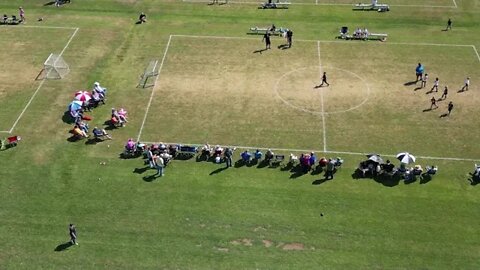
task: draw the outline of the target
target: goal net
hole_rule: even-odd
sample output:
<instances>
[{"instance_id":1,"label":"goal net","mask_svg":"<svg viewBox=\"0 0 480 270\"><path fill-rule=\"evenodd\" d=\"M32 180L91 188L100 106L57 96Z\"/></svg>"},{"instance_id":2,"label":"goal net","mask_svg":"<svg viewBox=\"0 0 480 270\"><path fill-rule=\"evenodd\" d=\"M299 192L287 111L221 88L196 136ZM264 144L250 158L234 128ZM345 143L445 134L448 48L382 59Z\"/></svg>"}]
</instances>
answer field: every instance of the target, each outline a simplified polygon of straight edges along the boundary
<instances>
[{"instance_id":1,"label":"goal net","mask_svg":"<svg viewBox=\"0 0 480 270\"><path fill-rule=\"evenodd\" d=\"M45 78L48 79L61 79L65 77L69 72L69 67L67 63L65 61L60 55L51 53L47 59L44 63Z\"/></svg>"}]
</instances>

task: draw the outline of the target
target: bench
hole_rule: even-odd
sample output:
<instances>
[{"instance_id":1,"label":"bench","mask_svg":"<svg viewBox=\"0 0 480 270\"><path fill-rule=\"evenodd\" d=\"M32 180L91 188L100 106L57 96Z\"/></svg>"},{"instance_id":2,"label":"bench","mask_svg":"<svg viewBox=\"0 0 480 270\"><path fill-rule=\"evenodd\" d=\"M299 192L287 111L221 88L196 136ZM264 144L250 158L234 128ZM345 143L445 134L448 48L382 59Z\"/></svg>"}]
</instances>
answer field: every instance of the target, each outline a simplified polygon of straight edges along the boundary
<instances>
[{"instance_id":1,"label":"bench","mask_svg":"<svg viewBox=\"0 0 480 270\"><path fill-rule=\"evenodd\" d=\"M195 156L198 152L198 147L196 146L180 145L178 148L177 153L178 155L187 157L191 157Z\"/></svg>"},{"instance_id":2,"label":"bench","mask_svg":"<svg viewBox=\"0 0 480 270\"><path fill-rule=\"evenodd\" d=\"M359 3L354 5L353 10L361 10L368 11L375 10L381 12L389 11L389 5L385 4L365 4Z\"/></svg>"},{"instance_id":3,"label":"bench","mask_svg":"<svg viewBox=\"0 0 480 270\"><path fill-rule=\"evenodd\" d=\"M364 37L356 36L345 34L340 34L340 35L336 37L340 39L351 40L375 40L384 41L387 39L388 35L389 34L377 33L371 33Z\"/></svg>"},{"instance_id":4,"label":"bench","mask_svg":"<svg viewBox=\"0 0 480 270\"><path fill-rule=\"evenodd\" d=\"M286 28L281 27L277 28L276 27L274 31L271 31L271 27L260 27L254 26L256 27L251 27L249 32L247 34L255 35L256 34L260 34L262 35L266 33L266 32L270 32L271 35L281 36L289 30Z\"/></svg>"},{"instance_id":5,"label":"bench","mask_svg":"<svg viewBox=\"0 0 480 270\"><path fill-rule=\"evenodd\" d=\"M0 22L0 25L16 25L20 24L21 21L17 19L9 18L7 20L3 20L3 18Z\"/></svg>"},{"instance_id":6,"label":"bench","mask_svg":"<svg viewBox=\"0 0 480 270\"><path fill-rule=\"evenodd\" d=\"M257 8L262 9L288 9L290 4L292 3L288 2L282 2L276 1L278 2L270 2L272 3L267 2L261 3L259 7Z\"/></svg>"},{"instance_id":7,"label":"bench","mask_svg":"<svg viewBox=\"0 0 480 270\"><path fill-rule=\"evenodd\" d=\"M136 87L143 87L141 88L151 87L155 85L156 79L154 79L151 83L147 85L148 80L151 78L157 78L155 77L159 74L158 70L159 66L158 65L158 60L151 60L141 76L140 75L140 80L138 86Z\"/></svg>"}]
</instances>

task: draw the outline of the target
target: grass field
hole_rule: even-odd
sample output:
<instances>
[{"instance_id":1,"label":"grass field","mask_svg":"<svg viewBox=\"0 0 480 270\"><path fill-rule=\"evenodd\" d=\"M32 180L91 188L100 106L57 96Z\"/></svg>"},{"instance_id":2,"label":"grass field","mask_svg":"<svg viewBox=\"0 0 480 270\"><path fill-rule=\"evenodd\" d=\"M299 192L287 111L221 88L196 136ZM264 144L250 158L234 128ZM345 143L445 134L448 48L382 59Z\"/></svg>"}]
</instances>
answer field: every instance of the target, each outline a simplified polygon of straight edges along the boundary
<instances>
[{"instance_id":1,"label":"grass field","mask_svg":"<svg viewBox=\"0 0 480 270\"><path fill-rule=\"evenodd\" d=\"M22 135L20 145L0 152L0 269L133 269L140 268L163 269L479 269L480 240L476 223L480 216L479 187L468 180L474 164L480 162L478 122L479 113L480 43L480 0L387 1L393 8L387 13L351 11L351 1L295 1L288 10L259 10L252 1L232 1L226 5L209 5L205 2L174 1L82 0L57 8L45 1L15 0L0 2L0 12L15 15L20 4L26 9L27 23L22 26L0 26L0 64L4 67L0 76L0 136ZM223 171L217 164L176 159L169 164L164 178L153 179L154 171L145 168L141 159L119 159L126 139L139 137L148 142L204 143L272 148L281 153L316 150L318 156L340 156L346 160L331 182L323 180L323 174L301 174L281 167L239 166ZM114 106L128 109L130 122L124 128L110 130L113 140L95 144L68 141L70 125L61 118L76 89L90 89L94 81L99 81L109 89L107 105L94 109L90 126L102 126ZM417 163L439 165L439 172L432 180L411 182L358 179L352 176L364 153L377 152L390 159L401 150L418 156ZM272 50L264 51L261 36L245 35L251 26L272 25L294 29L293 48L281 50L284 39L272 38ZM50 52L62 53L72 72L62 80L34 80ZM342 25L390 34L386 42L341 41L333 39ZM159 75L155 88L136 88L141 74L151 59L159 59ZM440 97L441 93L427 93L435 77L439 77L441 90L446 83L451 90L436 110L426 112L431 96ZM423 63L430 78L425 90L411 83L417 62ZM79 246L66 247L68 223L77 224ZM323 71L329 75L330 87L315 88ZM148 23L137 26L134 21L142 10L148 14ZM467 75L473 82L468 92L457 93ZM456 104L451 116L442 118L449 100ZM454 22L452 31L442 31L449 17Z\"/></svg>"}]
</instances>

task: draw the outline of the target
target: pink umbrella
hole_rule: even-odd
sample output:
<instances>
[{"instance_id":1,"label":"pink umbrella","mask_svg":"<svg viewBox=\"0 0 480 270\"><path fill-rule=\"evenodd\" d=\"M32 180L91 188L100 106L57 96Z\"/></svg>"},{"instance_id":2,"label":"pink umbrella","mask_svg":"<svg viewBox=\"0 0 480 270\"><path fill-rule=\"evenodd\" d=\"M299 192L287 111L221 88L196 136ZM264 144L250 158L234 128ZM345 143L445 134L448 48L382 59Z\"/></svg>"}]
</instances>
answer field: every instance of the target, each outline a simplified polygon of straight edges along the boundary
<instances>
[{"instance_id":1,"label":"pink umbrella","mask_svg":"<svg viewBox=\"0 0 480 270\"><path fill-rule=\"evenodd\" d=\"M86 91L77 91L74 96L76 100L84 102L89 101L92 97L90 93Z\"/></svg>"}]
</instances>

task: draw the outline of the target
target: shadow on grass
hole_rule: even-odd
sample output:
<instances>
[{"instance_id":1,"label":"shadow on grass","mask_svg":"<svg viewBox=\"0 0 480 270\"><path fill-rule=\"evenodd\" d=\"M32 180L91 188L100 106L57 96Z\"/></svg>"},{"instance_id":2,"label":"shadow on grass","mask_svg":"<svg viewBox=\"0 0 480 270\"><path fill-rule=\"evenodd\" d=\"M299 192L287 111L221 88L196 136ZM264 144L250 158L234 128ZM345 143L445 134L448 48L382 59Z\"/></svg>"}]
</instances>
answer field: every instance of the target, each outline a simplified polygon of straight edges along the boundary
<instances>
[{"instance_id":1,"label":"shadow on grass","mask_svg":"<svg viewBox=\"0 0 480 270\"><path fill-rule=\"evenodd\" d=\"M65 111L62 117L62 121L67 124L73 124L74 122L74 120L68 111Z\"/></svg>"},{"instance_id":2,"label":"shadow on grass","mask_svg":"<svg viewBox=\"0 0 480 270\"><path fill-rule=\"evenodd\" d=\"M442 113L439 117L439 118L443 118L448 116L448 113L444 113L443 115Z\"/></svg>"},{"instance_id":3,"label":"shadow on grass","mask_svg":"<svg viewBox=\"0 0 480 270\"><path fill-rule=\"evenodd\" d=\"M373 179L374 181L387 187L393 187L398 185L401 179L402 179L400 175L394 174L396 175L384 174L376 175L368 174L364 177L361 172L361 171L357 170L351 175L353 180L354 179L358 180L363 179Z\"/></svg>"},{"instance_id":4,"label":"shadow on grass","mask_svg":"<svg viewBox=\"0 0 480 270\"><path fill-rule=\"evenodd\" d=\"M283 50L285 50L291 48L287 45L289 44L284 44L280 45L276 48Z\"/></svg>"},{"instance_id":5,"label":"shadow on grass","mask_svg":"<svg viewBox=\"0 0 480 270\"><path fill-rule=\"evenodd\" d=\"M154 181L157 177L156 178L156 174L152 174L154 175L145 176L141 178L146 182L150 182Z\"/></svg>"},{"instance_id":6,"label":"shadow on grass","mask_svg":"<svg viewBox=\"0 0 480 270\"><path fill-rule=\"evenodd\" d=\"M266 49L261 49L253 51L253 53L257 53L262 54L262 52L268 50Z\"/></svg>"},{"instance_id":7,"label":"shadow on grass","mask_svg":"<svg viewBox=\"0 0 480 270\"><path fill-rule=\"evenodd\" d=\"M142 174L151 168L148 166L146 166L142 168L135 168L133 171L133 173L140 174Z\"/></svg>"},{"instance_id":8,"label":"shadow on grass","mask_svg":"<svg viewBox=\"0 0 480 270\"><path fill-rule=\"evenodd\" d=\"M55 1L51 1L46 3L42 6L49 6L55 4Z\"/></svg>"},{"instance_id":9,"label":"shadow on grass","mask_svg":"<svg viewBox=\"0 0 480 270\"><path fill-rule=\"evenodd\" d=\"M220 168L219 168L211 172L209 175L212 175L217 174L229 168L225 167L222 167Z\"/></svg>"},{"instance_id":10,"label":"shadow on grass","mask_svg":"<svg viewBox=\"0 0 480 270\"><path fill-rule=\"evenodd\" d=\"M404 83L404 86L408 86L415 85L417 83L416 79L415 81L411 81Z\"/></svg>"},{"instance_id":11,"label":"shadow on grass","mask_svg":"<svg viewBox=\"0 0 480 270\"><path fill-rule=\"evenodd\" d=\"M259 169L267 167L269 165L269 161L268 161L264 159L265 160L262 160L258 163L257 168L259 168Z\"/></svg>"},{"instance_id":12,"label":"shadow on grass","mask_svg":"<svg viewBox=\"0 0 480 270\"><path fill-rule=\"evenodd\" d=\"M64 242L66 243L59 244L54 250L54 251L59 252L66 250L73 245L72 244L71 242Z\"/></svg>"},{"instance_id":13,"label":"shadow on grass","mask_svg":"<svg viewBox=\"0 0 480 270\"><path fill-rule=\"evenodd\" d=\"M471 178L468 179L468 180L472 186L475 186L480 183L480 177L478 176L476 176L471 173L470 172Z\"/></svg>"},{"instance_id":14,"label":"shadow on grass","mask_svg":"<svg viewBox=\"0 0 480 270\"><path fill-rule=\"evenodd\" d=\"M419 183L422 184L426 184L432 180L432 176L430 174L424 173L424 175L423 173Z\"/></svg>"},{"instance_id":15,"label":"shadow on grass","mask_svg":"<svg viewBox=\"0 0 480 270\"><path fill-rule=\"evenodd\" d=\"M332 180L334 179L330 179L322 178L324 179L319 179L312 182L312 185L320 185L328 181Z\"/></svg>"}]
</instances>

